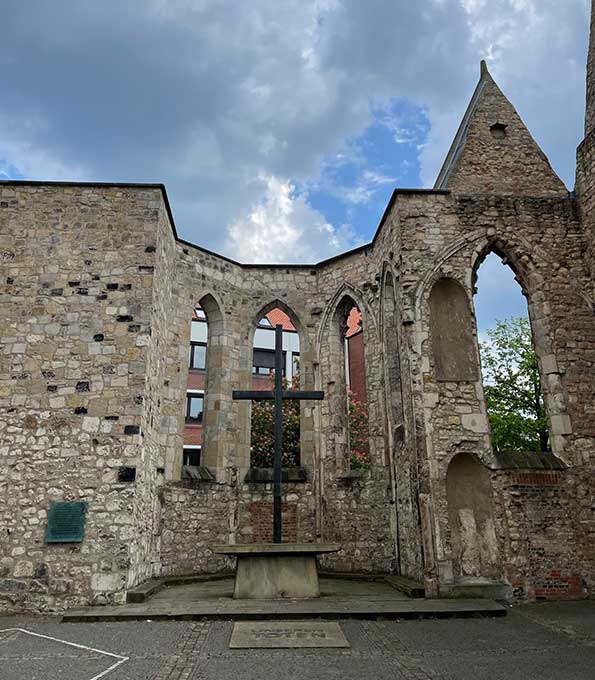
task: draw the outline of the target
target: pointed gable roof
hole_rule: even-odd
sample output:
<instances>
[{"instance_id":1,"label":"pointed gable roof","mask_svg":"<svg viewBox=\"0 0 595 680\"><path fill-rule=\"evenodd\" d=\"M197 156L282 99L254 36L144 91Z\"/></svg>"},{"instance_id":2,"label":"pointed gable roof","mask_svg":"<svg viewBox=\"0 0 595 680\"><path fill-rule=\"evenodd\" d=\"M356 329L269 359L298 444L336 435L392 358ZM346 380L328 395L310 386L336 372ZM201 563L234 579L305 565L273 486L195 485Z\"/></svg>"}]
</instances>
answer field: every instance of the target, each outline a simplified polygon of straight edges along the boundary
<instances>
[{"instance_id":1,"label":"pointed gable roof","mask_svg":"<svg viewBox=\"0 0 595 680\"><path fill-rule=\"evenodd\" d=\"M482 60L480 79L440 172L434 188L451 190L458 193L494 193L508 195L542 196L553 195L567 195L567 189L552 168L547 158L533 138L517 112L489 74L486 63Z\"/></svg>"}]
</instances>

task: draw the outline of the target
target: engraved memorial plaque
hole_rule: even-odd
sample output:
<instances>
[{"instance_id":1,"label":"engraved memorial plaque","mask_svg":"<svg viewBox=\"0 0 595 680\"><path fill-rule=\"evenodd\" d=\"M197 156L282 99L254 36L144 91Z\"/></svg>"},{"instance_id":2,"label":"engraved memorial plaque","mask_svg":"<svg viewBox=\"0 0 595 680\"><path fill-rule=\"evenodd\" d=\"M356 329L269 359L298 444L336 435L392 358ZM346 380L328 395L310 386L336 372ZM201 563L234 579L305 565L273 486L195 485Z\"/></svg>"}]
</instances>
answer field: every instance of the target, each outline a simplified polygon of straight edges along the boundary
<instances>
[{"instance_id":1,"label":"engraved memorial plaque","mask_svg":"<svg viewBox=\"0 0 595 680\"><path fill-rule=\"evenodd\" d=\"M287 621L253 622L248 621L235 623L229 644L229 648L349 648L350 645L343 632L339 623L333 622L307 621L303 622Z\"/></svg>"},{"instance_id":2,"label":"engraved memorial plaque","mask_svg":"<svg viewBox=\"0 0 595 680\"><path fill-rule=\"evenodd\" d=\"M46 543L82 542L84 537L85 523L87 504L84 502L79 502L51 501L48 513L48 521L45 538Z\"/></svg>"}]
</instances>

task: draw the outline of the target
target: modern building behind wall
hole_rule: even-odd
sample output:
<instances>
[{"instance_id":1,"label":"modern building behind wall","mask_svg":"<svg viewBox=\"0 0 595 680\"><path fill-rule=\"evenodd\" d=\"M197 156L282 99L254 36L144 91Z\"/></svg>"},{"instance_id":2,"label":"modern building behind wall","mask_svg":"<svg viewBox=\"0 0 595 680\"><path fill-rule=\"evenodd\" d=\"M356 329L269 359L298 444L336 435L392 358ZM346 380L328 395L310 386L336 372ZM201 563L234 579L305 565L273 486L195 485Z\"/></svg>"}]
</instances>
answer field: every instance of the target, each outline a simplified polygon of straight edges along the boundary
<instances>
[{"instance_id":1,"label":"modern building behind wall","mask_svg":"<svg viewBox=\"0 0 595 680\"><path fill-rule=\"evenodd\" d=\"M193 311L191 325L186 402L184 406L185 420L182 457L183 461L182 478L191 478L199 474L196 468L200 466L203 437L203 421L205 400L208 341L208 320L205 312L198 304ZM260 319L254 333L252 363L252 390L270 390L273 378L274 361L275 325L283 326L283 343L284 377L290 382L299 376L299 335L288 315L276 307ZM345 339L346 373L347 385L362 403L366 401L363 333L360 311L353 307L347 321L347 330Z\"/></svg>"},{"instance_id":2,"label":"modern building behind wall","mask_svg":"<svg viewBox=\"0 0 595 680\"><path fill-rule=\"evenodd\" d=\"M206 382L207 355L208 349L208 321L205 311L198 305L192 314L189 358L189 362L183 445L183 478L198 474L195 469L201 465L201 456L203 436L203 422ZM294 375L299 375L299 335L286 313L274 308L260 319L254 334L252 365L252 390L270 390L273 376L274 362L275 326L279 323L283 328L284 377L291 381Z\"/></svg>"},{"instance_id":3,"label":"modern building behind wall","mask_svg":"<svg viewBox=\"0 0 595 680\"><path fill-rule=\"evenodd\" d=\"M300 386L325 391L325 400L300 406L300 472L284 486L286 540L340 542L342 551L323 560L326 570L403 574L422 583L428 596L450 596L473 590L519 599L573 599L595 594L595 180L595 40L590 41L585 137L578 150L576 188L569 193L483 63L477 87L433 190L395 190L371 243L329 260L309 265L244 265L178 239L164 186L0 181L0 316L0 600L8 610L54 611L82 604L123 603L128 589L154 576L219 572L227 565L208 545L266 540L273 512L270 479L250 467L250 403L232 401L233 389L249 389L255 380L253 340L257 323L276 307L289 317L299 339ZM526 296L545 399L551 453L493 451L481 377L473 297L474 272L491 251L509 262ZM369 466L351 470L347 411L348 387L366 392L369 433ZM200 463L210 474L198 480L183 478L183 444L199 445L184 420L201 409L200 400L188 402L188 390L204 390ZM208 319L208 340L196 327L193 365L205 364L206 384L189 368L190 312L198 304ZM359 308L363 330L360 350L344 347L346 313ZM362 376L346 375L346 365L358 350L363 357ZM263 353L257 366L270 368Z\"/></svg>"}]
</instances>

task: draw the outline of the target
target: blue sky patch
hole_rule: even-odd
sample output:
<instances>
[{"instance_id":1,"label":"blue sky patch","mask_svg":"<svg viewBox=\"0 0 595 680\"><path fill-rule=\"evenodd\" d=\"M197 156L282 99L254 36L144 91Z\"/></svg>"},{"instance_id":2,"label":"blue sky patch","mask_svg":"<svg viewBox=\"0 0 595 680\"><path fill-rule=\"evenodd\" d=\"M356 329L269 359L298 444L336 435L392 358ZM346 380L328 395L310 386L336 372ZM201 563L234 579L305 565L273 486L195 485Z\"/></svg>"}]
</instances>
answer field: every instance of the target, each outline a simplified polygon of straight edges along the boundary
<instances>
[{"instance_id":1,"label":"blue sky patch","mask_svg":"<svg viewBox=\"0 0 595 680\"><path fill-rule=\"evenodd\" d=\"M395 99L386 107L374 110L374 122L360 135L347 141L345 150L324 163L319 179L308 186L308 200L312 208L323 214L329 223L336 225L348 225L365 241L371 240L394 189L400 187L421 187L419 151L425 142L430 128L430 123L423 109L403 99Z\"/></svg>"}]
</instances>

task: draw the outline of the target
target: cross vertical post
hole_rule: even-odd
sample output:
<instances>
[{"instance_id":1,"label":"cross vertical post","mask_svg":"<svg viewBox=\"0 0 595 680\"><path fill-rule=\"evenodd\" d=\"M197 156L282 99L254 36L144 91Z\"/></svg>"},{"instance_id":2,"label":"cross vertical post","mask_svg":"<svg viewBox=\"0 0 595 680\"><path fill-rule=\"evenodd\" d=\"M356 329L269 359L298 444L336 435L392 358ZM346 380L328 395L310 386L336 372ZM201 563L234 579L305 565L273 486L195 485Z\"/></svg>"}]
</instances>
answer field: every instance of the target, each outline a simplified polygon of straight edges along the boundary
<instances>
[{"instance_id":1,"label":"cross vertical post","mask_svg":"<svg viewBox=\"0 0 595 680\"><path fill-rule=\"evenodd\" d=\"M273 542L279 545L282 541L282 477L283 471L282 467L283 447L283 415L282 410L283 400L289 399L294 400L323 400L324 392L318 391L283 390L283 327L280 323L275 326L275 357L274 390L233 390L232 396L234 400L274 400L274 456L273 479Z\"/></svg>"},{"instance_id":2,"label":"cross vertical post","mask_svg":"<svg viewBox=\"0 0 595 680\"><path fill-rule=\"evenodd\" d=\"M283 443L282 416L283 382L283 325L277 324L275 328L275 383L274 387L275 401L274 446L273 504L273 543L282 543L282 463Z\"/></svg>"}]
</instances>

